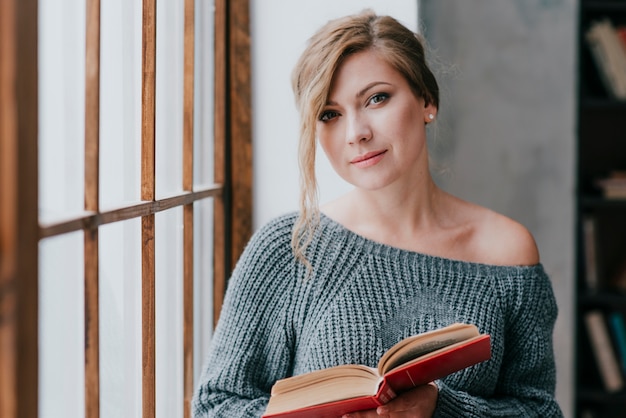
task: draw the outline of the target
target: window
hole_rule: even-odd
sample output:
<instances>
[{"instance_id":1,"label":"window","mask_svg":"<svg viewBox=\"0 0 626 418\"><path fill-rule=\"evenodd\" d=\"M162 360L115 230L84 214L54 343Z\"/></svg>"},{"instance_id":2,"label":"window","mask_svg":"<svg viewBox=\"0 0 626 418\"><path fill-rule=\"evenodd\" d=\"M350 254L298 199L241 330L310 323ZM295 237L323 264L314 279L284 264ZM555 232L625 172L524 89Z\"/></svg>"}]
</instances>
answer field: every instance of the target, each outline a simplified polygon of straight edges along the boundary
<instances>
[{"instance_id":1,"label":"window","mask_svg":"<svg viewBox=\"0 0 626 418\"><path fill-rule=\"evenodd\" d=\"M248 4L243 0L145 0L141 1L57 0L10 0L0 3L0 299L0 417L186 417L213 326L219 315L226 279L251 233L251 148Z\"/></svg>"}]
</instances>

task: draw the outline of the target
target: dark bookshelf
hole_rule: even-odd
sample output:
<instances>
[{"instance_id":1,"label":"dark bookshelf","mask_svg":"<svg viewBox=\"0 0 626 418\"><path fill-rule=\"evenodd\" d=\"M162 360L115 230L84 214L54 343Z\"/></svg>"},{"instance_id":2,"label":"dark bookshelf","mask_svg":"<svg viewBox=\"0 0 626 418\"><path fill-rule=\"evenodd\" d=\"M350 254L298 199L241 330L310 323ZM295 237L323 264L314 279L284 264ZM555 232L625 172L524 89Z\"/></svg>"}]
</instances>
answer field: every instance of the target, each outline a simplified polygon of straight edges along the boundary
<instances>
[{"instance_id":1,"label":"dark bookshelf","mask_svg":"<svg viewBox=\"0 0 626 418\"><path fill-rule=\"evenodd\" d=\"M613 406L618 406L626 402L626 393L618 393L611 396L607 396L605 392L601 390L593 389L583 389L580 393L580 397L585 400L589 402L598 403L611 403L615 405Z\"/></svg>"},{"instance_id":2,"label":"dark bookshelf","mask_svg":"<svg viewBox=\"0 0 626 418\"><path fill-rule=\"evenodd\" d=\"M615 286L612 281L626 259L626 199L606 198L596 181L615 171L626 171L626 100L616 100L604 83L584 35L592 23L605 19L610 20L615 26L626 25L626 0L581 0L579 10L577 49L577 119L576 254L576 287L575 310L576 314L575 359L575 417L605 417L622 416L626 408L626 389L610 392L606 390L591 344L584 319L585 314L593 310L599 310L608 315L617 311L626 317L626 290ZM591 288L587 275L589 258L586 251L591 242L583 227L584 219L593 217L595 224L595 234L593 244L595 249L594 270L597 274L597 287ZM623 361L615 346L615 340L613 335L610 342L618 360ZM622 373L624 382L626 387L626 373Z\"/></svg>"},{"instance_id":3,"label":"dark bookshelf","mask_svg":"<svg viewBox=\"0 0 626 418\"><path fill-rule=\"evenodd\" d=\"M595 389L581 389L579 392L579 399L583 405L579 411L578 415L584 418L588 417L599 418L623 418L624 414L623 405L626 404L626 394L622 393L608 396L602 391ZM585 411L587 411L587 415L585 415Z\"/></svg>"},{"instance_id":4,"label":"dark bookshelf","mask_svg":"<svg viewBox=\"0 0 626 418\"><path fill-rule=\"evenodd\" d=\"M617 208L626 209L626 198L622 199L607 199L601 196L595 195L579 195L579 202L582 210L590 210L608 208Z\"/></svg>"}]
</instances>

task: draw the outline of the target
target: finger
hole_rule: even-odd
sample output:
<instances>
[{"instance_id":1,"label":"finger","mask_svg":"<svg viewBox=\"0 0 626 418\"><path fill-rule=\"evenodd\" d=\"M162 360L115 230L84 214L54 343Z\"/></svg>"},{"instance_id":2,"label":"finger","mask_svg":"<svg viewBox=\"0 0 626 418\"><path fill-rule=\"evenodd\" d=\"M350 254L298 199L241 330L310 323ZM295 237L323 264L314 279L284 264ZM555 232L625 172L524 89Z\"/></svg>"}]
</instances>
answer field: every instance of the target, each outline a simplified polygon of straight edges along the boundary
<instances>
[{"instance_id":1,"label":"finger","mask_svg":"<svg viewBox=\"0 0 626 418\"><path fill-rule=\"evenodd\" d=\"M387 404L382 406L378 407L376 411L380 417L406 411L412 411L418 416L431 416L434 411L437 402L438 390L437 386L432 382L428 384L416 387L416 388L402 394Z\"/></svg>"},{"instance_id":2,"label":"finger","mask_svg":"<svg viewBox=\"0 0 626 418\"><path fill-rule=\"evenodd\" d=\"M355 412L343 415L342 418L380 418L375 409L370 410Z\"/></svg>"}]
</instances>

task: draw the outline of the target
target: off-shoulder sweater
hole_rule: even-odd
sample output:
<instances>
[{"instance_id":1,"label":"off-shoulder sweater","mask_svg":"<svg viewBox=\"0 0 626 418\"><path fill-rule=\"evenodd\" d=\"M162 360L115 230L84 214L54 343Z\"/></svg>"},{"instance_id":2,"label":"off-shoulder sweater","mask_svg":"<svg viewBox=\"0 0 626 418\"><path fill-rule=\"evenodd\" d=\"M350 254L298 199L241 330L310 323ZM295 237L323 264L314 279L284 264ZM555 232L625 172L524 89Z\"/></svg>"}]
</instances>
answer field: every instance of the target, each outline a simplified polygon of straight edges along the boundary
<instances>
[{"instance_id":1,"label":"off-shoulder sweater","mask_svg":"<svg viewBox=\"0 0 626 418\"><path fill-rule=\"evenodd\" d=\"M272 385L279 379L341 364L356 363L375 367L383 352L404 337L458 322L472 323L492 338L492 356L490 360L455 373L437 382L439 393L435 417L559 417L563 415L555 399L555 368L552 338L557 309L550 281L541 264L529 266L498 266L448 259L400 249L364 238L323 215L307 254L313 270L309 277L305 266L294 258L290 243L296 214L288 214L272 220L254 234L234 269L203 371L192 402L193 417L260 417L265 410Z\"/></svg>"}]
</instances>

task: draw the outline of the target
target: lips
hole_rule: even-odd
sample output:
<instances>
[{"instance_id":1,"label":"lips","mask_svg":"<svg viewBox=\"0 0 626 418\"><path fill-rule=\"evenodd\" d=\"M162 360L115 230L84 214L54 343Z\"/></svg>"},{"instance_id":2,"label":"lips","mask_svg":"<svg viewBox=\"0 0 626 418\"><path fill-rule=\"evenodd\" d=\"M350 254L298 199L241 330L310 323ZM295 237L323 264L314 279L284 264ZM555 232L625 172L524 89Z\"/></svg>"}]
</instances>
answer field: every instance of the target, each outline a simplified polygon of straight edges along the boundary
<instances>
[{"instance_id":1,"label":"lips","mask_svg":"<svg viewBox=\"0 0 626 418\"><path fill-rule=\"evenodd\" d=\"M356 157L351 160L350 163L359 167L367 167L375 164L379 162L383 157L387 150L377 150L379 151L374 151L363 154Z\"/></svg>"}]
</instances>

